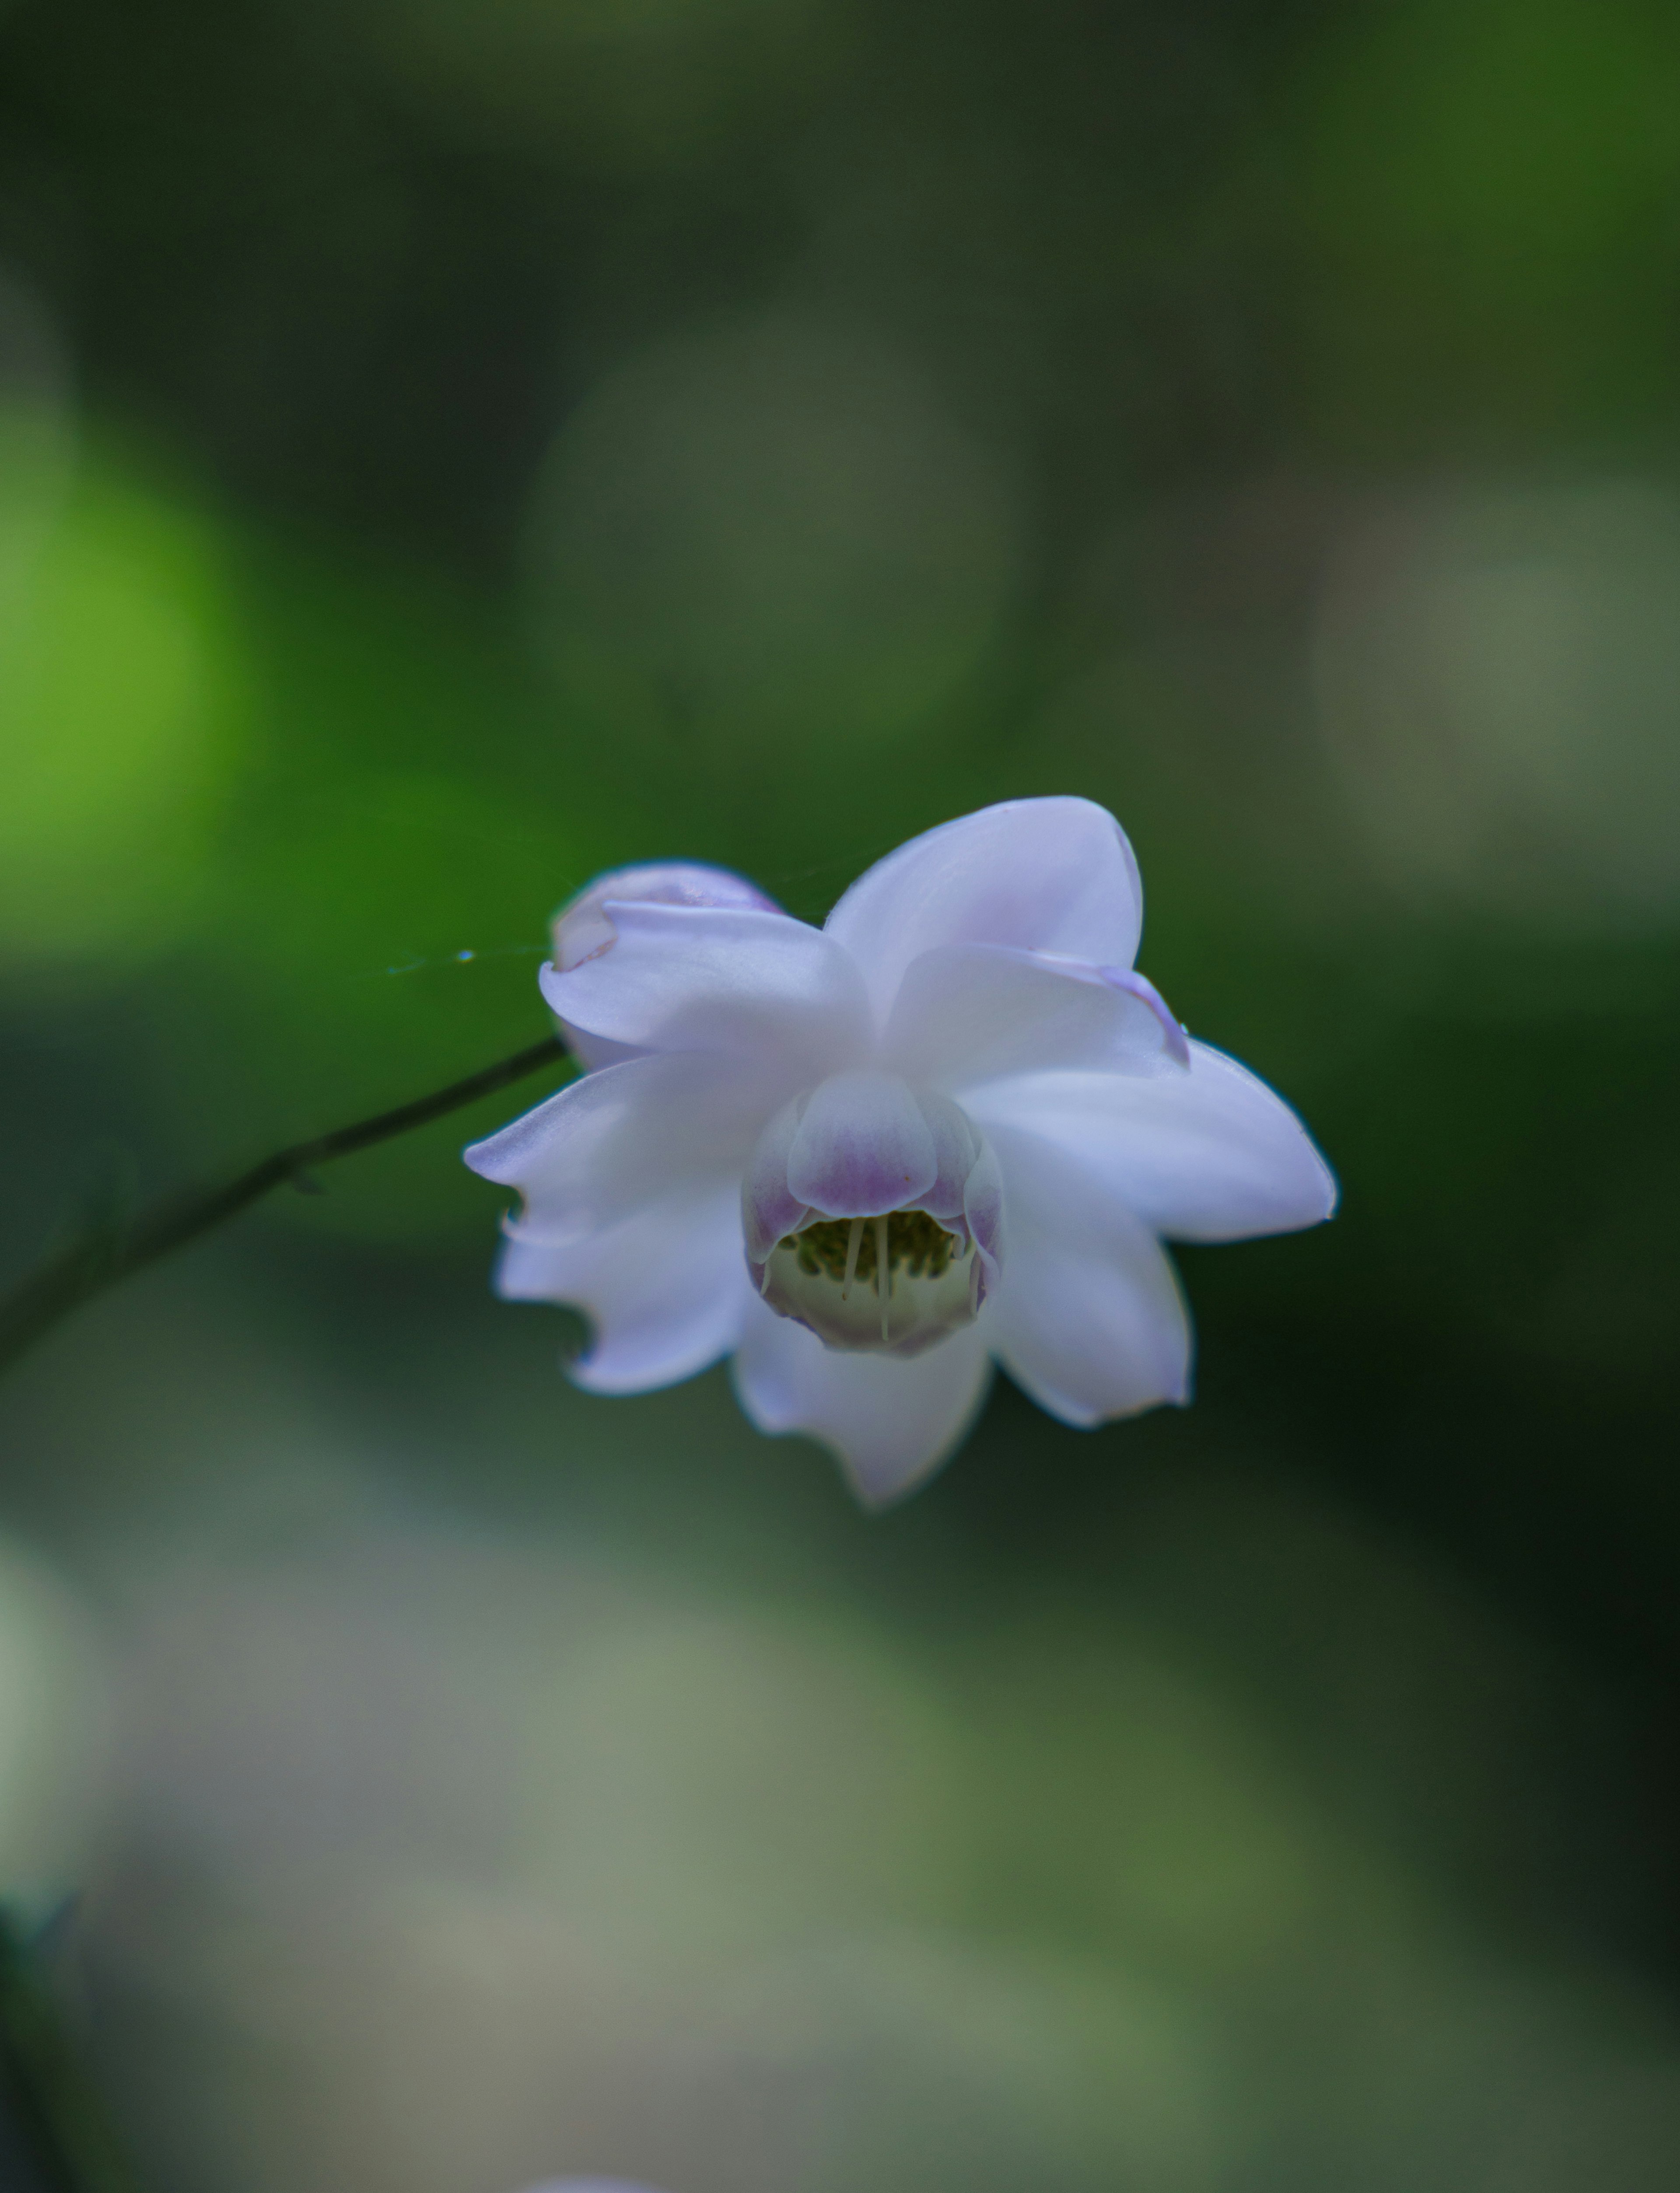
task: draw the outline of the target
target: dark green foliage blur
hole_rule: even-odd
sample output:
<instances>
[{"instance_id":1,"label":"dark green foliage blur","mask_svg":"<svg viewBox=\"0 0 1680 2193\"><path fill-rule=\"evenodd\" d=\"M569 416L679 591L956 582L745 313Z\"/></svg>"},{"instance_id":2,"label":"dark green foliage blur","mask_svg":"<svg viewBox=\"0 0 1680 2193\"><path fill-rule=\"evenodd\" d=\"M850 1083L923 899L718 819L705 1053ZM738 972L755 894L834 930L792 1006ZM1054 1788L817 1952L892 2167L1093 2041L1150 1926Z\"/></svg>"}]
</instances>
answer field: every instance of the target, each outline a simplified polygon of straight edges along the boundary
<instances>
[{"instance_id":1,"label":"dark green foliage blur","mask_svg":"<svg viewBox=\"0 0 1680 2193\"><path fill-rule=\"evenodd\" d=\"M1002 1698L992 1773L1091 1836L1125 1812L1088 1732L1139 1677L1104 1674L1119 1629L1164 1607L1192 1663L1238 1670L1257 1725L1285 1726L1360 1830L1441 1869L1467 1935L1605 1960L1671 2021L1680 1967L1680 1522L1674 1389L1680 1280L1680 14L1655 0L14 0L0 16L0 1022L6 1270L20 1272L91 1195L155 1191L424 1091L535 1040L548 917L603 867L670 854L737 867L807 918L905 835L1000 797L1075 791L1112 806L1138 849L1150 905L1142 965L1195 1034L1236 1052L1299 1107L1343 1181L1344 1210L1324 1233L1182 1255L1201 1365L1195 1411L1075 1436L1001 1390L970 1450L901 1517L857 1523L809 1448L755 1445L721 1389L583 1405L553 1367L575 1325L485 1300L501 1200L455 1153L519 1108L516 1096L348 1163L206 1254L203 1278L385 1456L412 1499L459 1503L463 1531L588 1528L748 1596L764 1583L971 1635L992 1594L1085 1610ZM113 1303L42 1359L0 1517L62 1556L195 1473L158 1428L117 1457L118 1391L83 1432L51 1434L55 1377L142 1382L160 1425L200 1375L187 1272L180 1317ZM1680 2104L1635 2154L1476 2170L1422 2144L1409 2179L1372 2162L1409 2104L1395 2094L1270 2127L1233 2161L1137 2164L1139 2193L1379 2186L1656 2193ZM1048 1859L1024 1827L951 1923L1123 1945L1133 1921L1093 1915L1077 1850ZM1380 1603L1392 1652L1366 1692L1335 1643L1378 1544L1413 1579ZM1054 2193L1121 2182L1023 2148L962 2163L978 2193ZM1333 1929L1287 1977L1296 2062L1339 2018ZM158 2155L207 2188L241 2145L152 2132ZM874 2188L920 2181L884 2132ZM1479 1661L1436 1601L1503 1640ZM733 1553L705 1549L710 1472ZM252 1412L287 1386L251 1372Z\"/></svg>"}]
</instances>

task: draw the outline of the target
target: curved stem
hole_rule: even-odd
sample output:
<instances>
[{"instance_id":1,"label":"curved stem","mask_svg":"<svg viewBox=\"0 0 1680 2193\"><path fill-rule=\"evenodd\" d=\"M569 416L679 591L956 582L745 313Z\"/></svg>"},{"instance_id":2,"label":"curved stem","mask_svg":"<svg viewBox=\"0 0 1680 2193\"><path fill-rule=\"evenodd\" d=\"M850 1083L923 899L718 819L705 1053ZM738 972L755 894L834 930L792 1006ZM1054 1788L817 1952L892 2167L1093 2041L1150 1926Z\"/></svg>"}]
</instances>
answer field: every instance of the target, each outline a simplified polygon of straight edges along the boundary
<instances>
[{"instance_id":1,"label":"curved stem","mask_svg":"<svg viewBox=\"0 0 1680 2193\"><path fill-rule=\"evenodd\" d=\"M284 1182L308 1189L311 1172L320 1165L406 1133L569 1056L561 1039L553 1035L437 1092L359 1122L282 1149L222 1185L178 1193L160 1201L129 1224L94 1228L59 1254L44 1261L0 1303L0 1370L5 1368L83 1303L240 1212Z\"/></svg>"}]
</instances>

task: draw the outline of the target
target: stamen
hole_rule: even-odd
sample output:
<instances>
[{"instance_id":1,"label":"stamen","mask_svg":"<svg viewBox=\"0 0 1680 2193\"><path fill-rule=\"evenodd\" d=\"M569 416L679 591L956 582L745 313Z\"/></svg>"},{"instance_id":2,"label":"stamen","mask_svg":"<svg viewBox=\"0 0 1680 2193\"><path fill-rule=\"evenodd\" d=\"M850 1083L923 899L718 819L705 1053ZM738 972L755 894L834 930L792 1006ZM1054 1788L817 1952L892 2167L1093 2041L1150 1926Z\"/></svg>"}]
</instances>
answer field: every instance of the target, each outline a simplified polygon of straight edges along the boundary
<instances>
[{"instance_id":1,"label":"stamen","mask_svg":"<svg viewBox=\"0 0 1680 2193\"><path fill-rule=\"evenodd\" d=\"M854 1217L850 1222L846 1264L840 1298L847 1301L857 1268L863 1234L864 1221L861 1217Z\"/></svg>"},{"instance_id":2,"label":"stamen","mask_svg":"<svg viewBox=\"0 0 1680 2193\"><path fill-rule=\"evenodd\" d=\"M884 1214L819 1219L780 1239L763 1265L760 1280L764 1298L774 1311L797 1319L831 1348L908 1353L972 1320L978 1307L973 1287L974 1244L918 1208ZM877 1297L873 1306L866 1299L872 1286Z\"/></svg>"}]
</instances>

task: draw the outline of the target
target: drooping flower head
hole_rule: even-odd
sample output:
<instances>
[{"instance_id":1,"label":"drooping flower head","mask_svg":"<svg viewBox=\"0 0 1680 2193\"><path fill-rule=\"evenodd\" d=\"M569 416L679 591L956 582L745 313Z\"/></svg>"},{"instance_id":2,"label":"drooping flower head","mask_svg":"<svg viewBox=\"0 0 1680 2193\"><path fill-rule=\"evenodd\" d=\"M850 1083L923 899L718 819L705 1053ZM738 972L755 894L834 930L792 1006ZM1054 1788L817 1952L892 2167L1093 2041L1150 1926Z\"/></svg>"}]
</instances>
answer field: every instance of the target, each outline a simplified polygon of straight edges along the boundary
<instances>
[{"instance_id":1,"label":"drooping flower head","mask_svg":"<svg viewBox=\"0 0 1680 2193\"><path fill-rule=\"evenodd\" d=\"M740 877L697 865L659 864L605 876L561 911L542 993L587 1072L543 1105L465 1154L474 1170L523 1194L496 1276L504 1297L569 1303L588 1314L594 1337L571 1376L593 1392L634 1393L678 1382L730 1355L741 1404L762 1431L806 1431L836 1450L862 1497L880 1503L909 1489L955 1450L983 1400L994 1358L1050 1413L1081 1427L1189 1397L1190 1326L1162 1237L1213 1242L1299 1228L1330 1215L1335 1182L1293 1111L1236 1062L1189 1037L1133 963L1141 930L1142 894L1132 851L1112 816L1084 799L1010 801L930 831L877 863L844 895L821 930L787 915Z\"/></svg>"}]
</instances>

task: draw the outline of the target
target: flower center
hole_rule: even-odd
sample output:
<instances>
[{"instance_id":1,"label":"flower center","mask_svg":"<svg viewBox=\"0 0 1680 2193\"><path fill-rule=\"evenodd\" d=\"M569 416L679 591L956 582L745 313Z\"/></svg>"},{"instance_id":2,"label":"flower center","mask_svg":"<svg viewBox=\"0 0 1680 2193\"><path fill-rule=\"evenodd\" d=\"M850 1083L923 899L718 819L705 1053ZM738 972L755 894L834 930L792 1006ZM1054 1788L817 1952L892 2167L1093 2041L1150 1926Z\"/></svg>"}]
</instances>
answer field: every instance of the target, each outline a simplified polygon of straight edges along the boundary
<instances>
[{"instance_id":1,"label":"flower center","mask_svg":"<svg viewBox=\"0 0 1680 2193\"><path fill-rule=\"evenodd\" d=\"M855 1280L880 1290L879 1280L883 1263L888 1274L888 1293L894 1276L902 1270L909 1278L942 1278L955 1256L964 1252L960 1240L921 1210L894 1211L881 1217L823 1220L811 1223L797 1234L783 1237L779 1247L796 1249L801 1270L813 1277L820 1272L847 1285Z\"/></svg>"},{"instance_id":2,"label":"flower center","mask_svg":"<svg viewBox=\"0 0 1680 2193\"><path fill-rule=\"evenodd\" d=\"M763 1291L773 1308L806 1325L831 1348L913 1354L972 1320L979 1307L980 1274L973 1240L942 1225L924 1210L915 1208L878 1216L817 1219L778 1240L763 1269Z\"/></svg>"}]
</instances>

